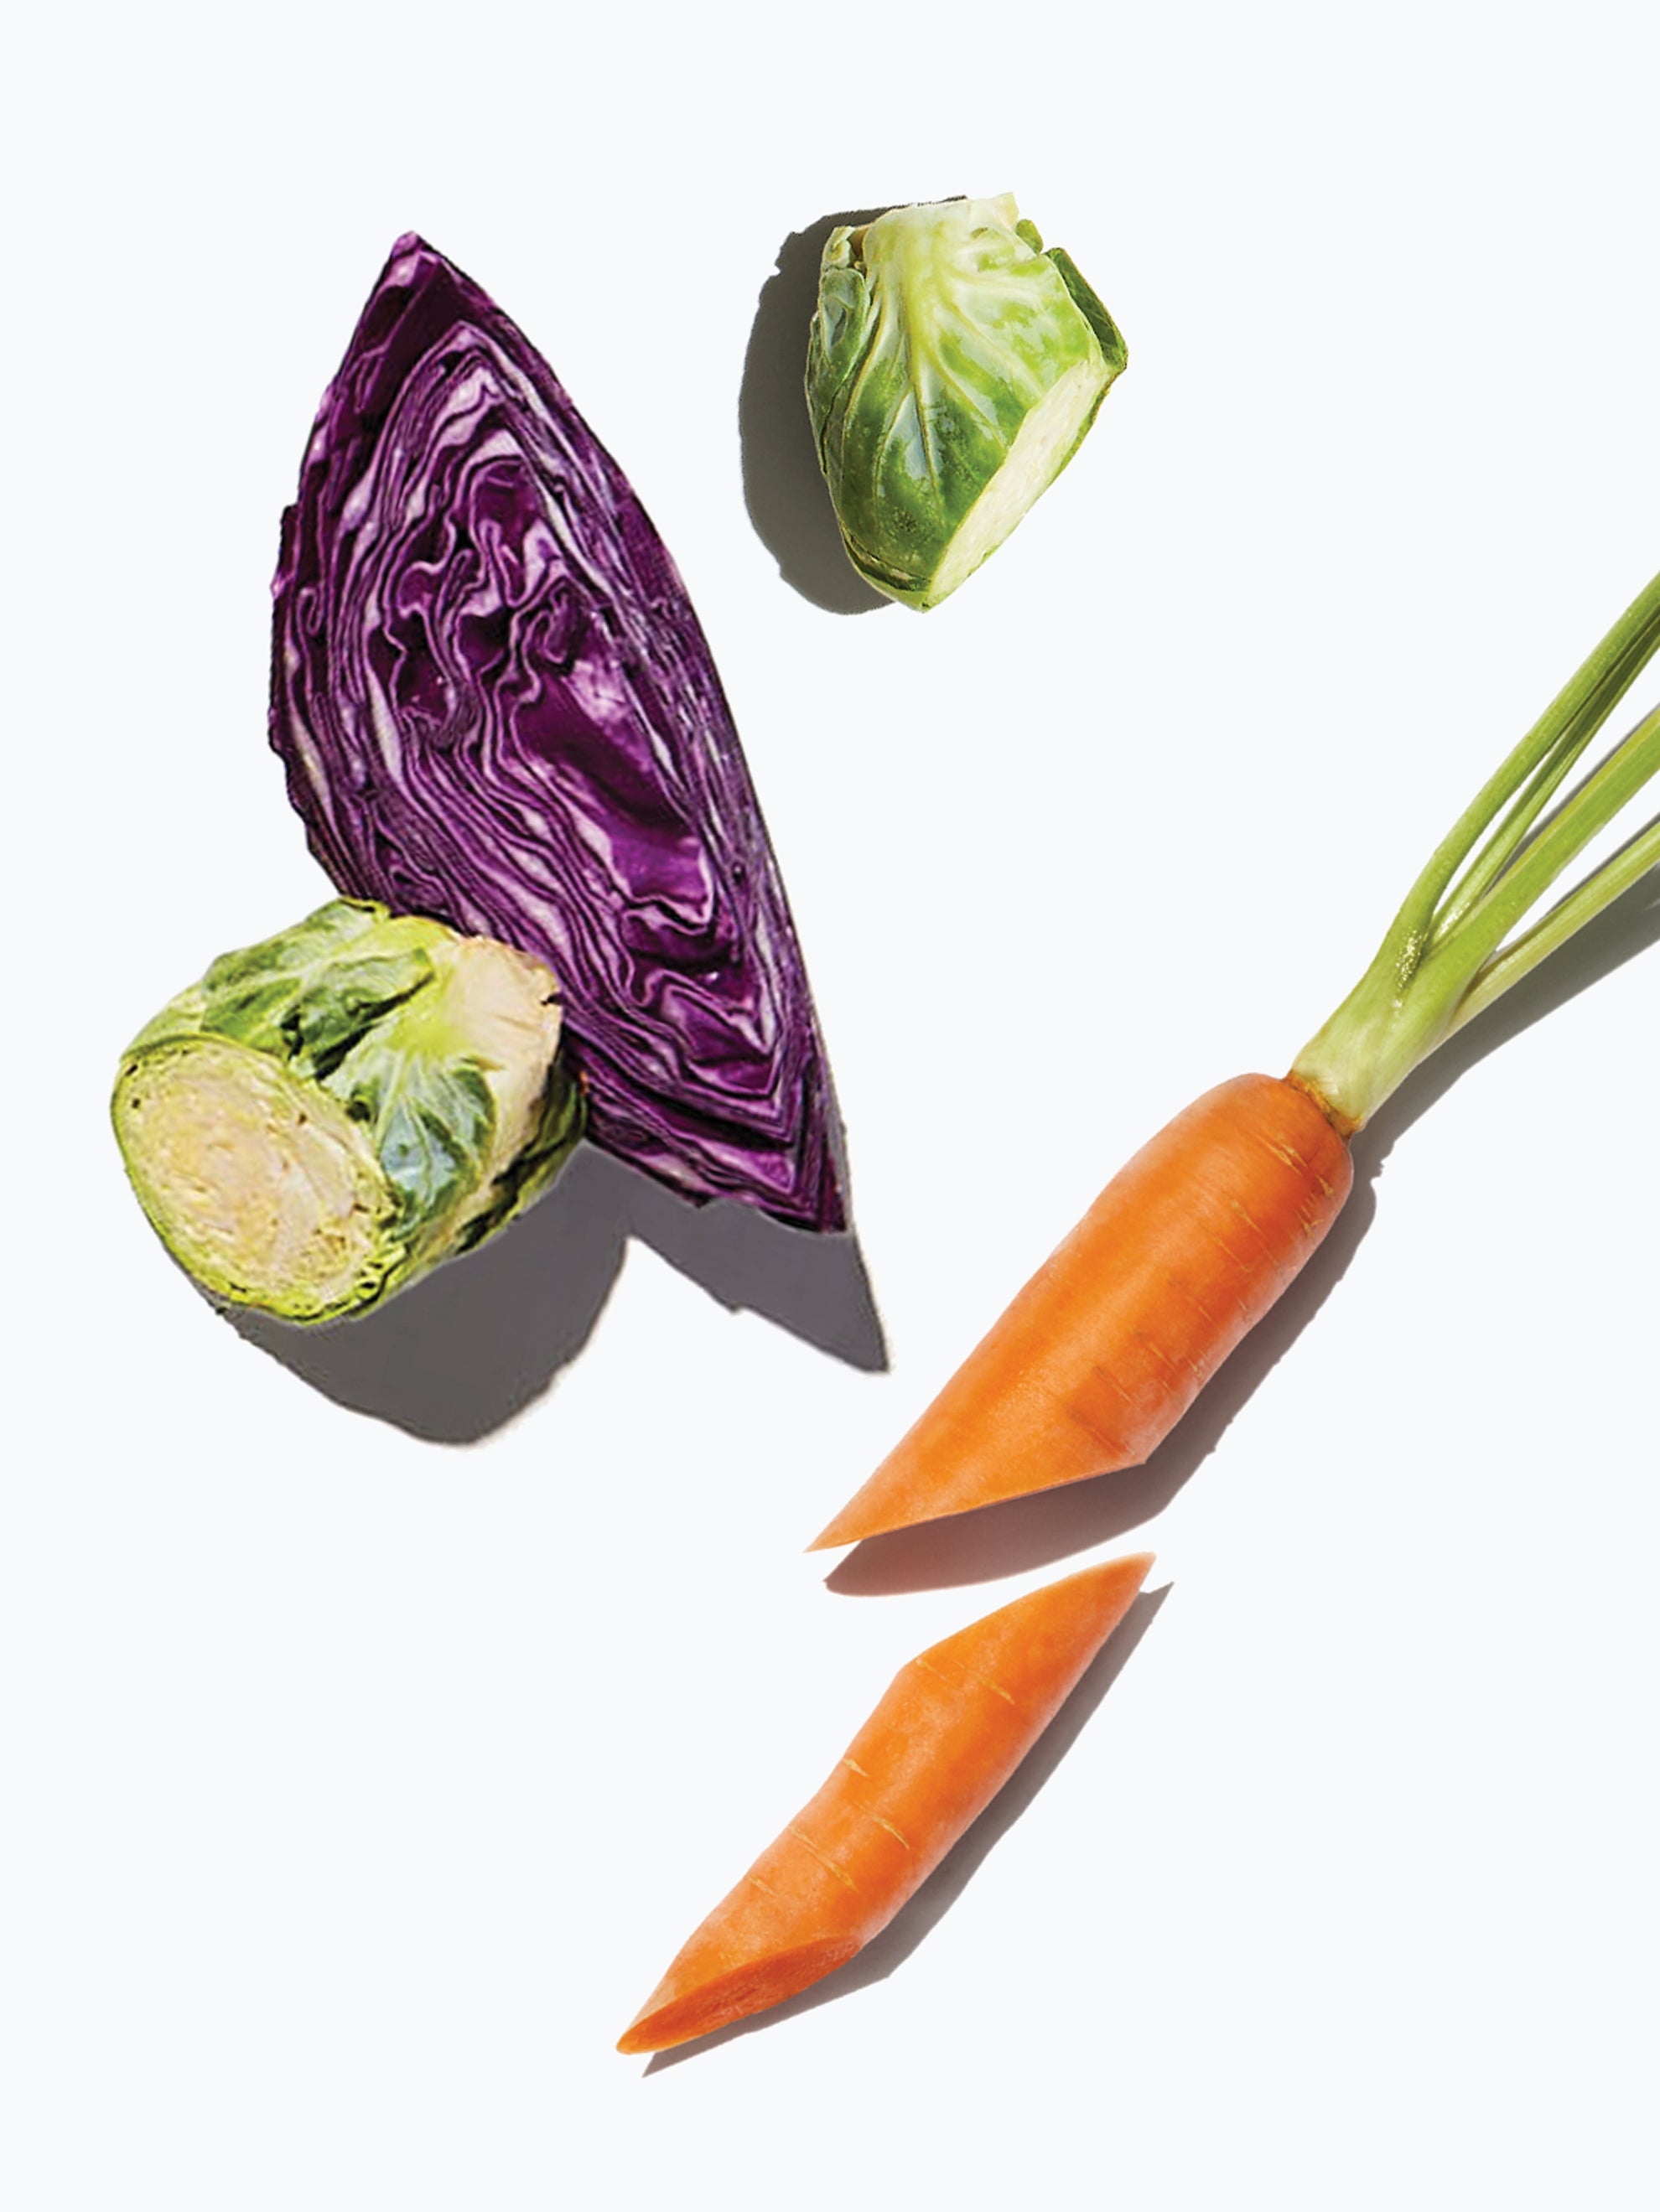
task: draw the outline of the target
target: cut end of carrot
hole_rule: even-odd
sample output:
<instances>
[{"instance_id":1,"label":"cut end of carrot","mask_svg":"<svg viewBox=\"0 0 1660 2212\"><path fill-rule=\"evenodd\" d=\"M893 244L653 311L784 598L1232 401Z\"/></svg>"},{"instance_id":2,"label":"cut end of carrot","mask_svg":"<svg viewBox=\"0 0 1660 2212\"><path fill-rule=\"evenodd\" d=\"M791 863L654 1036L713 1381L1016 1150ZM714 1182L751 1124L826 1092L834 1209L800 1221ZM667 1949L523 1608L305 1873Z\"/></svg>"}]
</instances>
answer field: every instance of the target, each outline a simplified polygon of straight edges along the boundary
<instances>
[{"instance_id":1,"label":"cut end of carrot","mask_svg":"<svg viewBox=\"0 0 1660 2212\"><path fill-rule=\"evenodd\" d=\"M882 1470L879 1471L806 1548L810 1552L848 1547L872 1538L930 1520L953 1517L949 1512L919 1500L909 1508L896 1502Z\"/></svg>"},{"instance_id":2,"label":"cut end of carrot","mask_svg":"<svg viewBox=\"0 0 1660 2212\"><path fill-rule=\"evenodd\" d=\"M1041 1586L933 1647L921 1656L928 1662L952 1667L953 1654L966 1659L971 1674L997 1687L1026 1717L1043 1716L1034 1725L1040 1728L1071 1692L1085 1668L1129 1610L1155 1561L1149 1552L1122 1556ZM1030 1746L1023 1741L1016 1761Z\"/></svg>"},{"instance_id":3,"label":"cut end of carrot","mask_svg":"<svg viewBox=\"0 0 1660 2212\"><path fill-rule=\"evenodd\" d=\"M879 1513L869 1517L872 1525L866 1525L866 1517L859 1511L863 1492L856 1495L806 1548L809 1552L847 1547L863 1540L870 1534L883 1533L896 1524L883 1518Z\"/></svg>"},{"instance_id":4,"label":"cut end of carrot","mask_svg":"<svg viewBox=\"0 0 1660 2212\"><path fill-rule=\"evenodd\" d=\"M847 1547L875 1537L975 1510L982 1503L1000 1500L965 1499L959 1506L946 1505L923 1494L904 1498L889 1471L891 1462L886 1462L806 1548L809 1552ZM1079 1474L1069 1474L1012 1488L1010 1496L1031 1495L1044 1488L1058 1488L1098 1474L1122 1471L1116 1467L1091 1465Z\"/></svg>"},{"instance_id":5,"label":"cut end of carrot","mask_svg":"<svg viewBox=\"0 0 1660 2212\"><path fill-rule=\"evenodd\" d=\"M855 1955L861 1944L844 1938L820 1941L744 1965L688 1987L687 1965L679 1961L616 2045L623 2055L643 2055L676 2047L774 2006L817 1982Z\"/></svg>"}]
</instances>

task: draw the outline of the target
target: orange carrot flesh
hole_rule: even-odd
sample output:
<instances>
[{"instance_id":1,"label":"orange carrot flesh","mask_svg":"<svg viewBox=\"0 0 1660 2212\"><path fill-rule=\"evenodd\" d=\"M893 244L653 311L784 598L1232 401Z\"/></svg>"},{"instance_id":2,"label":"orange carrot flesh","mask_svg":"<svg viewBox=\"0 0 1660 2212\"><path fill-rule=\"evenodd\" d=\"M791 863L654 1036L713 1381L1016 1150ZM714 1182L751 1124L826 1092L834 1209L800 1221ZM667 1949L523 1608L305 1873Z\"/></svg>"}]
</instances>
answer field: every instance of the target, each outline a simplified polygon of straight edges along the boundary
<instances>
[{"instance_id":1,"label":"orange carrot flesh","mask_svg":"<svg viewBox=\"0 0 1660 2212\"><path fill-rule=\"evenodd\" d=\"M780 2002L848 1961L892 1918L1018 1767L1131 1605L1153 1561L1140 1553L1088 1569L1026 1595L927 1650L903 1668L827 1782L690 1939L617 2046L629 2055L668 2049Z\"/></svg>"},{"instance_id":2,"label":"orange carrot flesh","mask_svg":"<svg viewBox=\"0 0 1660 2212\"><path fill-rule=\"evenodd\" d=\"M1348 1146L1312 1095L1290 1081L1250 1074L1215 1088L1176 1117L1114 1178L881 1466L809 1548L843 1546L901 1527L1141 1463L1171 1431L1210 1376L1290 1284L1327 1233L1353 1187Z\"/></svg>"}]
</instances>

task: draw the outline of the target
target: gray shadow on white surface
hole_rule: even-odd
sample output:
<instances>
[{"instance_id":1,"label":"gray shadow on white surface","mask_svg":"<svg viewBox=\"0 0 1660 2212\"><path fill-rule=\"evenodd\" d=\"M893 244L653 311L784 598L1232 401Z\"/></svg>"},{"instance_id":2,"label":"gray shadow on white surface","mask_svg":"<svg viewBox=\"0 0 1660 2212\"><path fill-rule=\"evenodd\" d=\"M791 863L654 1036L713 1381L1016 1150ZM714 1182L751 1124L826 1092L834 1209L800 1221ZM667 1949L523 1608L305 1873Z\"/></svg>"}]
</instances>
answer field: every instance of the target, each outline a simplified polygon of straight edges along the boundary
<instances>
[{"instance_id":1,"label":"gray shadow on white surface","mask_svg":"<svg viewBox=\"0 0 1660 2212\"><path fill-rule=\"evenodd\" d=\"M831 213L787 237L779 249L773 274L762 289L747 349L739 397L739 425L745 500L755 532L778 563L780 574L800 595L828 611L847 616L885 608L894 604L864 581L848 560L818 460L806 402L804 383L809 329L817 307L819 266L824 244L834 228L866 224L885 210L873 209Z\"/></svg>"},{"instance_id":2,"label":"gray shadow on white surface","mask_svg":"<svg viewBox=\"0 0 1660 2212\"><path fill-rule=\"evenodd\" d=\"M1031 1571L1118 1538L1156 1517L1209 1457L1231 1421L1309 1325L1347 1271L1377 1211L1377 1186L1395 1141L1475 1065L1588 988L1660 942L1660 872L1651 872L1415 1072L1353 1143L1355 1182L1349 1203L1302 1274L1218 1372L1170 1437L1143 1465L868 1539L853 1549L826 1578L828 1588L844 1595L874 1595L973 1583ZM1606 1075L1592 1069L1587 1086L1612 1094Z\"/></svg>"},{"instance_id":3,"label":"gray shadow on white surface","mask_svg":"<svg viewBox=\"0 0 1660 2212\"><path fill-rule=\"evenodd\" d=\"M638 1238L729 1310L751 1310L856 1369L882 1370L887 1364L886 1345L856 1236L791 1230L746 1204L719 1201L698 1207L593 1146L582 1145L551 1189L520 1219L471 1254L442 1266L379 1309L350 1321L301 1328L241 1309L221 1309L237 1332L335 1401L438 1443L470 1443L495 1431L543 1395L587 1342L618 1277L629 1238Z\"/></svg>"},{"instance_id":4,"label":"gray shadow on white surface","mask_svg":"<svg viewBox=\"0 0 1660 2212\"><path fill-rule=\"evenodd\" d=\"M955 1904L994 1847L1029 1808L1117 1680L1171 1592L1171 1584L1138 1596L1057 1715L1009 1781L885 1929L848 1963L795 1996L691 2043L654 2055L643 2071L648 2075L672 2067L744 2035L767 2028L885 1979L907 1960Z\"/></svg>"}]
</instances>

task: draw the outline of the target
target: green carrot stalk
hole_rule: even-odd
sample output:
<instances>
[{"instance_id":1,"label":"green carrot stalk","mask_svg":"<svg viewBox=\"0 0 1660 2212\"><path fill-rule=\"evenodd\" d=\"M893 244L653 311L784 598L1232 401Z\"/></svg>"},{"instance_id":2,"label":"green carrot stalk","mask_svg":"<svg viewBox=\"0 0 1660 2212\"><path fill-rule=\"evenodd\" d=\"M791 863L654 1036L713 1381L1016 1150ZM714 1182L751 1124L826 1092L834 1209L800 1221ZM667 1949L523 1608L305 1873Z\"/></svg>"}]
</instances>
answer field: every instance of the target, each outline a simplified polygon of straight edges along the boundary
<instances>
[{"instance_id":1,"label":"green carrot stalk","mask_svg":"<svg viewBox=\"0 0 1660 2212\"><path fill-rule=\"evenodd\" d=\"M1660 575L1642 592L1452 827L1413 886L1361 981L1295 1059L1291 1079L1317 1097L1346 1135L1361 1126L1420 1062L1660 861L1660 818L1647 824L1575 888L1524 929L1520 927L1587 844L1612 823L1660 766L1660 707L1649 712L1606 759L1545 815L1594 738L1660 644Z\"/></svg>"}]
</instances>

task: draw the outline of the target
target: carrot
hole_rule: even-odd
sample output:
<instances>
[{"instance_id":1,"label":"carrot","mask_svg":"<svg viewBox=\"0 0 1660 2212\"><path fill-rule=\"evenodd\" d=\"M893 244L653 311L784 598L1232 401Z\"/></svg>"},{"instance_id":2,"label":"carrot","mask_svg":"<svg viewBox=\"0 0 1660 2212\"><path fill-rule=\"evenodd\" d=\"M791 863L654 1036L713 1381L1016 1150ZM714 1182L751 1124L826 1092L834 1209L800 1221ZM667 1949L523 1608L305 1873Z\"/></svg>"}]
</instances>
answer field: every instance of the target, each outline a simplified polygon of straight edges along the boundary
<instances>
[{"instance_id":1,"label":"carrot","mask_svg":"<svg viewBox=\"0 0 1660 2212\"><path fill-rule=\"evenodd\" d=\"M1088 1569L1028 1594L924 1651L903 1668L827 1782L689 1940L617 2046L628 2055L666 2050L776 2004L846 1963L889 1923L1018 1766L1131 1605L1153 1561L1141 1553Z\"/></svg>"},{"instance_id":2,"label":"carrot","mask_svg":"<svg viewBox=\"0 0 1660 2212\"><path fill-rule=\"evenodd\" d=\"M1564 800L1557 796L1604 720L1660 644L1660 576L1639 596L1465 811L1421 872L1361 981L1280 1079L1251 1075L1219 1086L1177 1116L1112 1182L872 1477L815 1540L813 1549L848 1544L885 1531L1142 1462L1171 1431L1207 1380L1317 1249L1353 1185L1347 1141L1420 1061L1660 861L1660 820L1651 823L1536 920L1529 921L1548 889L1660 767L1660 708L1651 711Z\"/></svg>"}]
</instances>

